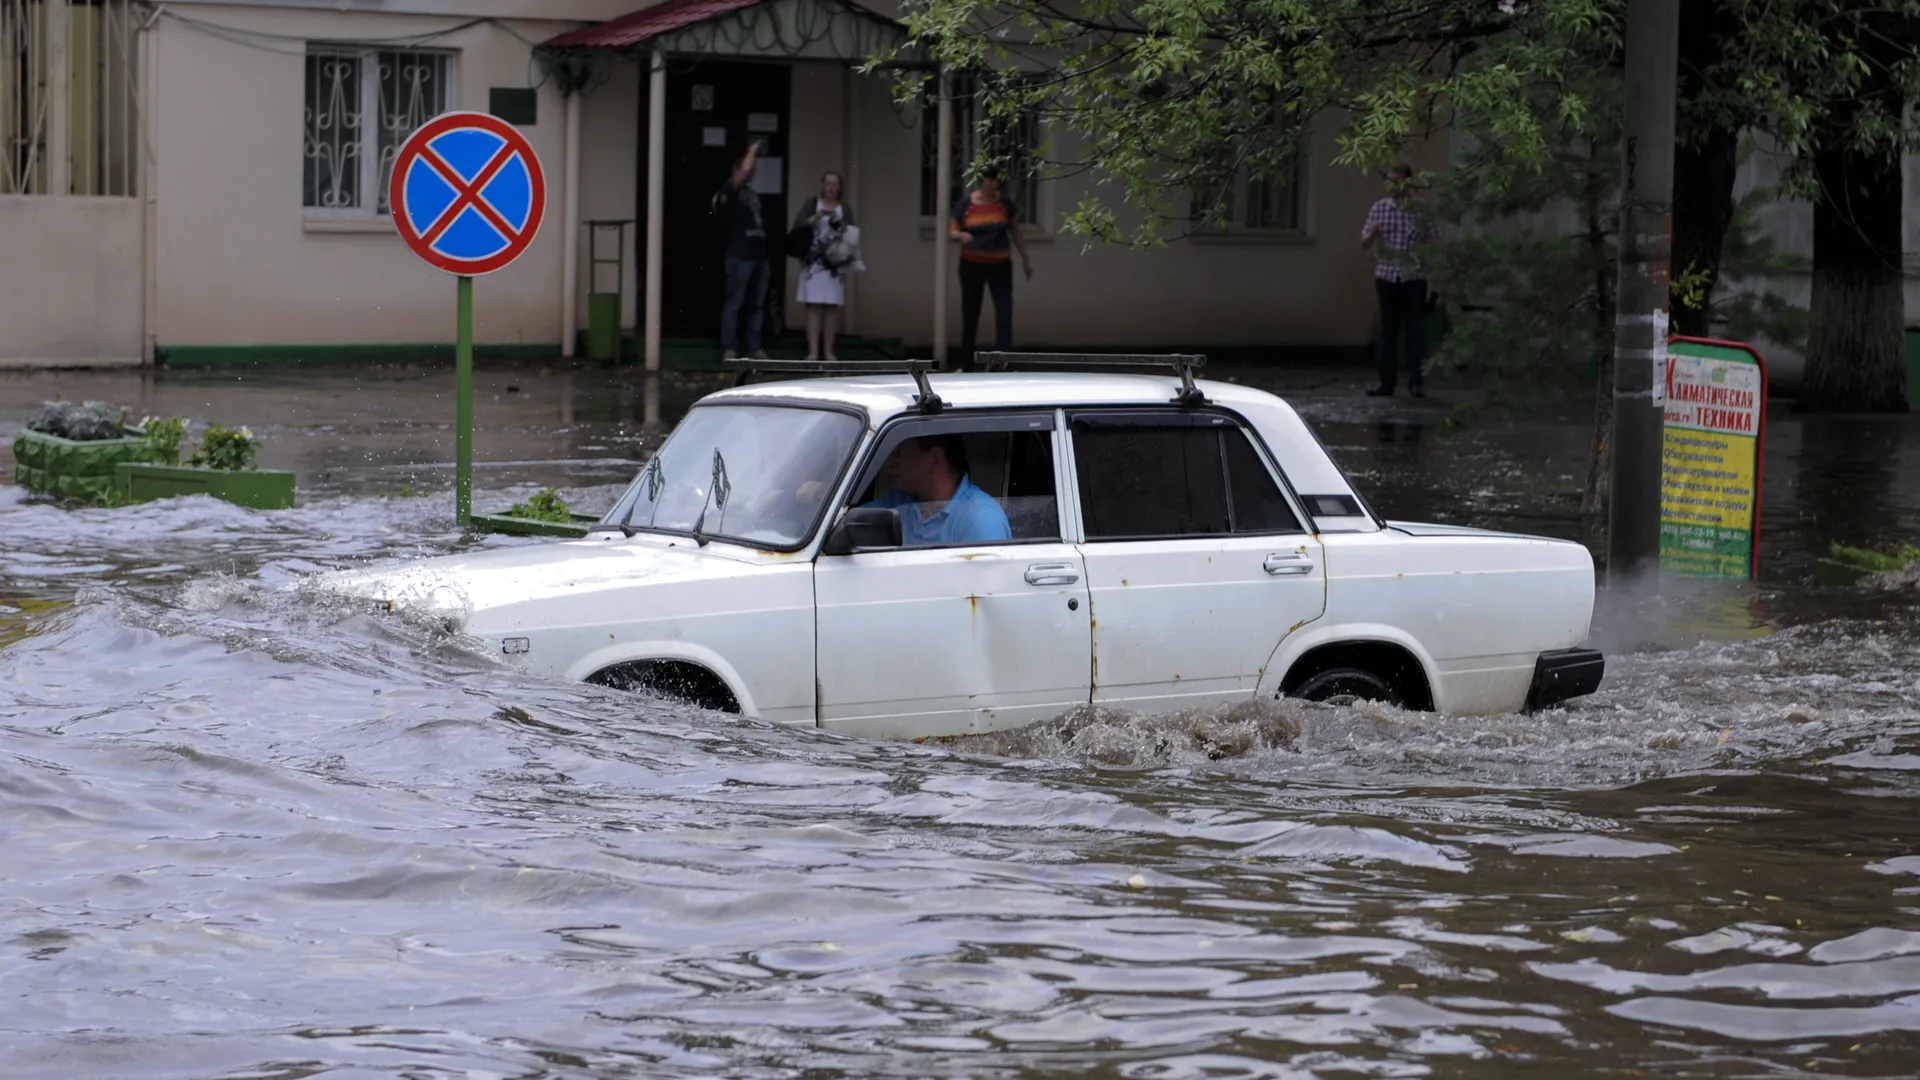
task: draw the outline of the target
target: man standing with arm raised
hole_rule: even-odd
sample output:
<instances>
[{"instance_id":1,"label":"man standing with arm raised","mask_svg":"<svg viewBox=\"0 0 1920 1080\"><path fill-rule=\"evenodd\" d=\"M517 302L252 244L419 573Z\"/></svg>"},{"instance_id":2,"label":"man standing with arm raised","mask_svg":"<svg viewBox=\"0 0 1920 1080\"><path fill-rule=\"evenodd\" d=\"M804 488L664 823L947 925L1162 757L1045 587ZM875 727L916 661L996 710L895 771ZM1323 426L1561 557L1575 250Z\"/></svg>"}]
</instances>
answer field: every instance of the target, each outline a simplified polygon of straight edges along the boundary
<instances>
[{"instance_id":1,"label":"man standing with arm raised","mask_svg":"<svg viewBox=\"0 0 1920 1080\"><path fill-rule=\"evenodd\" d=\"M743 305L746 310L746 345L754 359L766 359L762 341L769 268L761 196L751 188L759 146L757 139L751 143L713 199L713 212L727 224L725 260L726 290L720 335L724 359L735 359L739 340L739 319Z\"/></svg>"}]
</instances>

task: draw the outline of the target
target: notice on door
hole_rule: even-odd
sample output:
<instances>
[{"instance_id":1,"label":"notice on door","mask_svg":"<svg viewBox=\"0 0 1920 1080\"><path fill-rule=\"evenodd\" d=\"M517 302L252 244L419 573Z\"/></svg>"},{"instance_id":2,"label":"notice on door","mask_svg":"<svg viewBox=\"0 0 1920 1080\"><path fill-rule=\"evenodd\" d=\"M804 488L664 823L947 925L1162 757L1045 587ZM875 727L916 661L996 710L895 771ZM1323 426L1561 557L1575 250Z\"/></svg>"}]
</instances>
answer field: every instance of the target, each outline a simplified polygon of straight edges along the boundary
<instances>
[{"instance_id":1,"label":"notice on door","mask_svg":"<svg viewBox=\"0 0 1920 1080\"><path fill-rule=\"evenodd\" d=\"M754 176L750 184L756 192L762 195L781 195L784 190L784 160L780 157L762 157L757 158Z\"/></svg>"},{"instance_id":2,"label":"notice on door","mask_svg":"<svg viewBox=\"0 0 1920 1080\"><path fill-rule=\"evenodd\" d=\"M1760 453L1766 403L1766 378L1763 358L1747 345L1676 338L1669 344L1666 369L1660 560L1663 572L1684 576L1751 579L1757 567L1755 537L1757 532L1761 468Z\"/></svg>"}]
</instances>

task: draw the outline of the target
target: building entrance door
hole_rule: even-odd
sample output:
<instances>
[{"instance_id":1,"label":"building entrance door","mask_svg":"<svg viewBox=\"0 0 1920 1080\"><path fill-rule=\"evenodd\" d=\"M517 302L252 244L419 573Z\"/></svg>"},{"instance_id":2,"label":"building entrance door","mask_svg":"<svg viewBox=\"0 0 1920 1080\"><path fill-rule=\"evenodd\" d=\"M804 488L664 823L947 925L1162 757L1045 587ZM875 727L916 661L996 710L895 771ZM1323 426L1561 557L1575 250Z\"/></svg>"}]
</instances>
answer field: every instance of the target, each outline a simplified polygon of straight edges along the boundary
<instances>
[{"instance_id":1,"label":"building entrance door","mask_svg":"<svg viewBox=\"0 0 1920 1080\"><path fill-rule=\"evenodd\" d=\"M751 138L761 141L759 168L753 184L761 196L770 260L764 335L770 343L783 326L788 270L782 240L791 214L787 163L791 67L784 63L669 59L666 80L662 336L718 338L725 291L724 261L726 226L712 211L713 197L730 173L732 162L745 151ZM639 186L640 249L644 261L650 79L642 78L640 95Z\"/></svg>"}]
</instances>

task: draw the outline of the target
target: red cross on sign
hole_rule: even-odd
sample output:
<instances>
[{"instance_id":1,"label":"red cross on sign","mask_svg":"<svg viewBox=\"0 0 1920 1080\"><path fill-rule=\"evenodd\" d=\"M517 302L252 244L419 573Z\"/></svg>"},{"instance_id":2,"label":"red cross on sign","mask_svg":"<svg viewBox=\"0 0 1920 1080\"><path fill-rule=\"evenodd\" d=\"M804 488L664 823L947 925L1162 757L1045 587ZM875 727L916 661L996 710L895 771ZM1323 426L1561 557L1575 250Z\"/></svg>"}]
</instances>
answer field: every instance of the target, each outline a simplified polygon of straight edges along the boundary
<instances>
[{"instance_id":1,"label":"red cross on sign","mask_svg":"<svg viewBox=\"0 0 1920 1080\"><path fill-rule=\"evenodd\" d=\"M536 235L544 212L545 194L543 171L529 142L513 125L489 114L456 111L433 118L408 137L396 156L389 187L389 205L397 231L415 254L438 269L461 276L477 276L501 269L525 252Z\"/></svg>"}]
</instances>

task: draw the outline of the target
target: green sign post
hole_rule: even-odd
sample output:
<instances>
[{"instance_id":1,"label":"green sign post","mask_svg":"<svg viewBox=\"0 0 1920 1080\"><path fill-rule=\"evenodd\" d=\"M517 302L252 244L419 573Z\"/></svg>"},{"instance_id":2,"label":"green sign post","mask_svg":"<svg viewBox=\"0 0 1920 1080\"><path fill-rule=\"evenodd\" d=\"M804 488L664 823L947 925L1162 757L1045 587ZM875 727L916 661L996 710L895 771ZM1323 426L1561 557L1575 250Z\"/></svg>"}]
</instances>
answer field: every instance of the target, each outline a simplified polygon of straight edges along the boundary
<instances>
[{"instance_id":1,"label":"green sign post","mask_svg":"<svg viewBox=\"0 0 1920 1080\"><path fill-rule=\"evenodd\" d=\"M1662 572L1687 577L1750 579L1756 576L1767 388L1764 359L1751 346L1738 342L1675 336L1668 342L1664 393L1664 432L1660 554Z\"/></svg>"},{"instance_id":2,"label":"green sign post","mask_svg":"<svg viewBox=\"0 0 1920 1080\"><path fill-rule=\"evenodd\" d=\"M457 278L456 347L456 520L463 526L469 523L471 514L472 476L472 427L473 351L472 314L473 278L463 275Z\"/></svg>"},{"instance_id":3,"label":"green sign post","mask_svg":"<svg viewBox=\"0 0 1920 1080\"><path fill-rule=\"evenodd\" d=\"M456 332L456 519L462 527L470 523L472 489L473 277L498 271L522 255L536 237L546 204L543 172L532 147L513 125L491 114L453 111L433 118L407 138L396 155L390 183L389 203L396 229L412 251L429 264L457 277Z\"/></svg>"}]
</instances>

